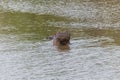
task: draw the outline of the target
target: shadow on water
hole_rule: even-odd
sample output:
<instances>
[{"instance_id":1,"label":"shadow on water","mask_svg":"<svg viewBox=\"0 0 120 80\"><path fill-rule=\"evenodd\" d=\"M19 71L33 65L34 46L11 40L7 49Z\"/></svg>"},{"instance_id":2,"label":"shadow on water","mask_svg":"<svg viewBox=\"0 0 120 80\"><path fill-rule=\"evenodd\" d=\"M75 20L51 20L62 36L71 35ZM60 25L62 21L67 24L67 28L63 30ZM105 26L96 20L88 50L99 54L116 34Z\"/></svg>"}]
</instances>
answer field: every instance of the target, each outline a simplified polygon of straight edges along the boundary
<instances>
[{"instance_id":1,"label":"shadow on water","mask_svg":"<svg viewBox=\"0 0 120 80\"><path fill-rule=\"evenodd\" d=\"M32 40L30 41L42 40L46 39L47 36L53 35L58 31L68 31L72 34L72 38L76 38L79 37L84 38L101 37L108 37L112 39L114 39L114 43L118 45L120 45L120 36L119 38L120 31L119 29L109 28L106 29L102 28L104 29L94 28L68 28L64 26L58 27L49 25L49 22L63 22L63 21L67 23L71 23L72 21L71 19L58 16L45 14L41 15L33 14L29 13L13 12L1 12L0 15L0 34L12 34L22 36L21 39L22 40Z\"/></svg>"},{"instance_id":2,"label":"shadow on water","mask_svg":"<svg viewBox=\"0 0 120 80\"><path fill-rule=\"evenodd\" d=\"M27 40L28 37L28 40L41 40L50 35L52 35L59 30L63 29L62 28L58 28L51 26L48 25L49 21L55 22L58 21L69 21L66 18L52 15L45 14L41 15L27 13L13 12L3 12L5 13L0 13L0 25L1 23L0 32L2 34L15 34L24 36Z\"/></svg>"},{"instance_id":3,"label":"shadow on water","mask_svg":"<svg viewBox=\"0 0 120 80\"><path fill-rule=\"evenodd\" d=\"M109 38L114 40L113 43L117 44L115 45L120 45L120 38L119 33L120 35L120 30L118 29L111 28L105 29L91 28L89 29L84 29L83 32L89 36L96 37L109 37ZM106 44L107 44L107 43L106 42Z\"/></svg>"}]
</instances>

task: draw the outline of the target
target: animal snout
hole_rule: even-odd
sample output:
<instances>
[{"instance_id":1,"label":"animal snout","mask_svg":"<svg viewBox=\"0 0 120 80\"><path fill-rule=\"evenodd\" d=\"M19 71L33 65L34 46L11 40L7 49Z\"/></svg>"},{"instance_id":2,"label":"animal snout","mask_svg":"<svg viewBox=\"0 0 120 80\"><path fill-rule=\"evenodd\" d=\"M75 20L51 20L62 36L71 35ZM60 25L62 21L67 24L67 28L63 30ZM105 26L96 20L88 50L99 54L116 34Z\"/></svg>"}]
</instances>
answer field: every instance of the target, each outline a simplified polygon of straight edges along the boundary
<instances>
[{"instance_id":1,"label":"animal snout","mask_svg":"<svg viewBox=\"0 0 120 80\"><path fill-rule=\"evenodd\" d=\"M61 39L63 40L59 40L60 44L63 45L69 44L69 40L67 39Z\"/></svg>"}]
</instances>

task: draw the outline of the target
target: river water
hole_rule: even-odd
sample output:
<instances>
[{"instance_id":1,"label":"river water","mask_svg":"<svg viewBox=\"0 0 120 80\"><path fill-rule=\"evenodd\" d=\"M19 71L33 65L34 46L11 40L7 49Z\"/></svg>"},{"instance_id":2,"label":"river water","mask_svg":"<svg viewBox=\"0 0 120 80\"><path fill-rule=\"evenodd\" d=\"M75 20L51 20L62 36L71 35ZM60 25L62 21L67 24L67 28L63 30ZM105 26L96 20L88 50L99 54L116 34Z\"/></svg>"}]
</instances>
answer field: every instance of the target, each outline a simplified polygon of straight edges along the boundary
<instances>
[{"instance_id":1,"label":"river water","mask_svg":"<svg viewBox=\"0 0 120 80\"><path fill-rule=\"evenodd\" d=\"M120 1L118 0L60 0L0 0L0 80L119 80L120 78L120 21ZM70 49L60 49L54 46L53 45L51 40L47 40L46 37L53 35L58 31L69 31L71 34L71 44L69 45Z\"/></svg>"}]
</instances>

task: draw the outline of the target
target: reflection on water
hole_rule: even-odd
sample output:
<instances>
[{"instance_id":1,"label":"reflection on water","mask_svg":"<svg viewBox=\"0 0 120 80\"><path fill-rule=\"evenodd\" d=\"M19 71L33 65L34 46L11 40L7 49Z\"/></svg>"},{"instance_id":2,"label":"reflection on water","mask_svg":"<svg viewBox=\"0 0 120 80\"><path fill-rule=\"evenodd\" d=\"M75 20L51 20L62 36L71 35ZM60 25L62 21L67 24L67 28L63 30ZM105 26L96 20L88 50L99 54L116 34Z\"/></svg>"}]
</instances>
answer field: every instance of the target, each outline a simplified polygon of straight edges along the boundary
<instances>
[{"instance_id":1,"label":"reflection on water","mask_svg":"<svg viewBox=\"0 0 120 80\"><path fill-rule=\"evenodd\" d=\"M64 45L66 46L56 46L57 50L61 52L66 52L70 50L70 46L68 45Z\"/></svg>"},{"instance_id":2,"label":"reflection on water","mask_svg":"<svg viewBox=\"0 0 120 80\"><path fill-rule=\"evenodd\" d=\"M26 0L1 0L0 3L0 79L3 80L119 80L120 78L120 36L119 38L120 31L119 26L120 28L120 16L119 14L120 4L119 0L98 0L100 1L94 0L48 0L50 1L42 0L30 0L32 1ZM49 36L54 35L58 31L69 31L72 37L70 41L71 41L69 46L59 47L54 47L52 41L45 39Z\"/></svg>"}]
</instances>

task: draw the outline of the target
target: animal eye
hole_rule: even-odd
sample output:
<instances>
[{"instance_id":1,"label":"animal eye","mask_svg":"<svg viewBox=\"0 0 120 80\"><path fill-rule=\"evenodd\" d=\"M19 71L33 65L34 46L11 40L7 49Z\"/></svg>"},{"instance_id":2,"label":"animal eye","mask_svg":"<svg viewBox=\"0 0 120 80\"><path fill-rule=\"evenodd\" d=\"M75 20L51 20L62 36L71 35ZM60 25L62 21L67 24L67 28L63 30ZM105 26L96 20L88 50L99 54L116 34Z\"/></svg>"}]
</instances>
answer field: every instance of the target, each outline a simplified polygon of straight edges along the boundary
<instances>
[{"instance_id":1,"label":"animal eye","mask_svg":"<svg viewBox=\"0 0 120 80\"><path fill-rule=\"evenodd\" d=\"M57 38L57 40L62 40L59 38Z\"/></svg>"}]
</instances>

